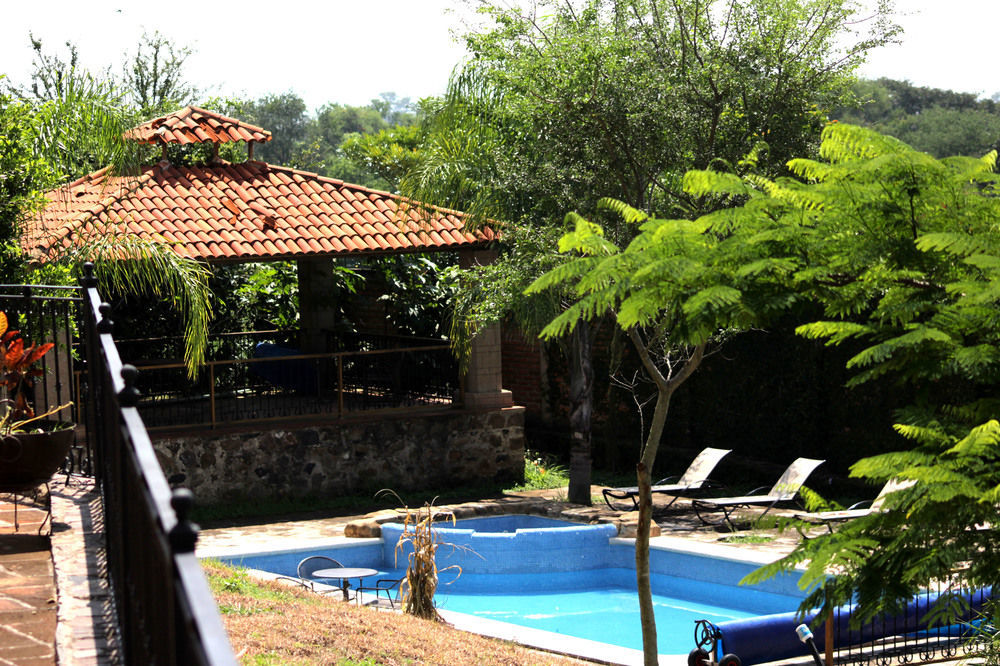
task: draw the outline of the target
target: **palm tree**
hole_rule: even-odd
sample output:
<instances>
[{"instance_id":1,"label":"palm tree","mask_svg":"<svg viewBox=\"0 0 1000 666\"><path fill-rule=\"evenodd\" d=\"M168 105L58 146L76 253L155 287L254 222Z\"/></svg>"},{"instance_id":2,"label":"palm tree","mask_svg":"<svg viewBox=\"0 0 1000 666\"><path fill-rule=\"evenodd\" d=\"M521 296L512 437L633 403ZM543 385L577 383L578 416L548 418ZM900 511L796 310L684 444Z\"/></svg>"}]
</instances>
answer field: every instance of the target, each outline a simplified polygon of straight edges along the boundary
<instances>
[{"instance_id":1,"label":"palm tree","mask_svg":"<svg viewBox=\"0 0 1000 666\"><path fill-rule=\"evenodd\" d=\"M123 138L134 120L112 84L77 70L74 64L65 66L45 94L32 96L9 89L0 93L0 144L4 144L0 161L0 242L5 248L6 280L28 281L29 272L51 283L68 283L80 275L83 262L95 262L97 279L114 291L169 299L177 304L185 319L185 357L189 375L194 375L204 358L211 312L211 295L208 285L209 270L202 264L176 255L165 242L143 240L121 234L90 232L82 241L48 256L43 264L29 267L15 248L25 228L46 202L44 193L58 183L110 164L109 173L123 174L122 187L130 186L129 175L141 161L142 147Z\"/></svg>"}]
</instances>

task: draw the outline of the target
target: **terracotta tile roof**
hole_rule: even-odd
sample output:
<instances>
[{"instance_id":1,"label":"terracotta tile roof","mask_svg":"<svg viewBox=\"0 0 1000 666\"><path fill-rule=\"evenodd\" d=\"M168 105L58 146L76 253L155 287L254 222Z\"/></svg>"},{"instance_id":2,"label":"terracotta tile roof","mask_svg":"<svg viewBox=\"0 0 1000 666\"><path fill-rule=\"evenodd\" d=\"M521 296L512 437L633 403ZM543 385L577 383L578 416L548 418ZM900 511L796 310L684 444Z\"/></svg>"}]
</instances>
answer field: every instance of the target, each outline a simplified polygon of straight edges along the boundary
<instances>
[{"instance_id":1,"label":"terracotta tile roof","mask_svg":"<svg viewBox=\"0 0 1000 666\"><path fill-rule=\"evenodd\" d=\"M248 141L265 142L271 140L271 133L263 129L217 113L192 106L188 106L178 111L146 122L130 130L125 134L125 138L141 142L154 144L223 143L234 141Z\"/></svg>"},{"instance_id":2,"label":"terracotta tile roof","mask_svg":"<svg viewBox=\"0 0 1000 666\"><path fill-rule=\"evenodd\" d=\"M296 170L254 161L239 164L219 163L208 166L176 166L164 160L131 178L109 177L107 168L48 193L50 203L26 228L21 247L34 259L43 261L58 249L78 242L89 233L126 233L166 240L179 255L209 261L253 261L336 255L364 255L380 253L456 249L481 247L495 238L493 230L464 231L462 214L442 209L425 211L405 204L395 195Z\"/></svg>"}]
</instances>

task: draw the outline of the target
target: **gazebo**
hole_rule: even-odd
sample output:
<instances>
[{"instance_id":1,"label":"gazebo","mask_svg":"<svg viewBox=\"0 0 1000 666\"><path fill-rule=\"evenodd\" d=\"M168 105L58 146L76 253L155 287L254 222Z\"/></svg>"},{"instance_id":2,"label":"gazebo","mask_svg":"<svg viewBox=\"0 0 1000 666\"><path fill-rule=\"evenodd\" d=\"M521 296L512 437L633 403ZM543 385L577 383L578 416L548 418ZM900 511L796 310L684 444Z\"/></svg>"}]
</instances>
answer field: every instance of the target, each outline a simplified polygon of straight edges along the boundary
<instances>
[{"instance_id":1,"label":"gazebo","mask_svg":"<svg viewBox=\"0 0 1000 666\"><path fill-rule=\"evenodd\" d=\"M267 130L192 105L133 128L126 136L130 140L162 146L162 159L124 177L104 168L48 193L50 203L27 227L21 245L30 258L42 261L92 234L128 234L162 240L178 255L208 263L296 261L299 279L301 328L296 347L256 358L226 359L228 366L211 364L201 383L184 392L160 391L148 383L144 415L153 420L167 414L159 452L190 487L195 471L179 461L194 428L202 441L237 430L243 435L283 430L326 428L436 415L503 413L499 423L514 427L516 444L505 434L503 447L523 451L523 410L513 407L510 394L501 387L499 331L486 331L474 340L467 372L456 387L438 387L425 396L408 388L410 398L363 402L359 396L386 395L399 388L399 370L413 363L416 374L429 378L442 362L421 356L428 344L395 349L331 350L328 342L337 304L331 302L333 261L391 254L448 251L458 253L463 266L491 260L492 229L466 230L462 213L404 201L398 195L252 159L254 144L272 139ZM204 164L173 164L166 158L169 144L211 144L211 157ZM219 145L235 141L247 142L249 159L241 164L219 160ZM517 476L520 463L508 465L505 454L500 476ZM143 376L169 370L171 363L141 367ZM383 359L381 372L369 372L374 356L391 354ZM372 374L395 375L375 382ZM263 397L274 410L259 408ZM364 405L380 408L370 415ZM290 475L280 481L297 483ZM209 476L219 481L219 470Z\"/></svg>"}]
</instances>

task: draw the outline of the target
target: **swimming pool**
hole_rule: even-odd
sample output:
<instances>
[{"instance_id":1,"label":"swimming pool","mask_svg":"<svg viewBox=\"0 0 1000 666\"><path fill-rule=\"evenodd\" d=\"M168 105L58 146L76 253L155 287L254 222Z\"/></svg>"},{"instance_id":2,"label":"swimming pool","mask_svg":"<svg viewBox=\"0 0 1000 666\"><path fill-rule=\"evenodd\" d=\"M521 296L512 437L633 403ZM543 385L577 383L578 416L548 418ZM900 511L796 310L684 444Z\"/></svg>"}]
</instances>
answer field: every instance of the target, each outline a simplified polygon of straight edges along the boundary
<instances>
[{"instance_id":1,"label":"swimming pool","mask_svg":"<svg viewBox=\"0 0 1000 666\"><path fill-rule=\"evenodd\" d=\"M456 563L463 568L460 576L455 570L442 572L436 602L442 610L632 649L642 649L634 565L634 540L615 537L616 529L607 525L584 525L530 516L512 519L523 523L507 530L492 519L475 519L439 529L439 540L463 546L453 549L443 544L438 551L439 569ZM694 620L723 621L797 609L802 595L793 576L777 578L752 588L735 585L741 578L764 562L757 553L753 558L731 546L697 545L667 537L652 540L650 559L660 653L685 656L693 646ZM282 575L294 575L297 562L309 555L326 553L346 565L379 569L379 577L398 578L405 574L405 553L396 558L395 543L401 528L386 524L381 539L342 539L335 545L315 549L249 554L220 558L229 563Z\"/></svg>"}]
</instances>

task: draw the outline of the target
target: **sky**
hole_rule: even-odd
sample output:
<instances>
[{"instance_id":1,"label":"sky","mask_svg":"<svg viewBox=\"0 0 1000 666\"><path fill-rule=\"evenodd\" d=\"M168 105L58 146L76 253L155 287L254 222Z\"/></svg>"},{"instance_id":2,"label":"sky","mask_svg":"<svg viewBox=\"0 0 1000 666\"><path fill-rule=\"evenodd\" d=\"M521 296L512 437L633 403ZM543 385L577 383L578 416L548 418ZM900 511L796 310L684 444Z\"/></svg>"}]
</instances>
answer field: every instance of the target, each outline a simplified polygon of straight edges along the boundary
<instances>
[{"instance_id":1,"label":"sky","mask_svg":"<svg viewBox=\"0 0 1000 666\"><path fill-rule=\"evenodd\" d=\"M95 72L110 67L118 74L127 54L133 53L143 32L158 31L178 45L193 49L185 67L186 76L208 94L257 98L267 94L297 93L311 110L330 102L362 106L385 91L414 99L443 93L453 67L463 59L464 50L451 33L472 16L468 6L460 0L246 0L236 4L186 0L172 0L167 3L127 0L0 0L4 5L0 20L0 68L16 85L28 81L32 58L28 32L41 39L46 48L65 56L65 41L76 43L82 64ZM873 53L859 74L868 78L885 77L908 80L915 84L974 93L989 97L1000 90L1000 69L995 66L995 28L1000 18L1000 0L896 0L897 20L904 28L902 44L884 47Z\"/></svg>"}]
</instances>

